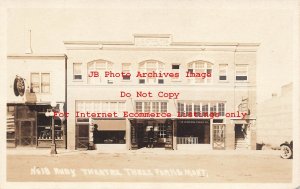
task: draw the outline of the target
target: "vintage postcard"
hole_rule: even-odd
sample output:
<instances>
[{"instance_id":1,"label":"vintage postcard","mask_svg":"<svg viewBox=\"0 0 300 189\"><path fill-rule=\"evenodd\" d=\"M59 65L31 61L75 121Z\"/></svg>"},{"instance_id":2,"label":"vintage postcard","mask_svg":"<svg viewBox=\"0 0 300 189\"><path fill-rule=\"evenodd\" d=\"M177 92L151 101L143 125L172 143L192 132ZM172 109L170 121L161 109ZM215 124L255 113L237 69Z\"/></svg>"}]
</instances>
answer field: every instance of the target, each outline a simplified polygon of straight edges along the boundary
<instances>
[{"instance_id":1,"label":"vintage postcard","mask_svg":"<svg viewBox=\"0 0 300 189\"><path fill-rule=\"evenodd\" d=\"M1 188L167 188L234 188L300 188L299 137L299 1L255 1L150 1L19 1L3 2L2 11L4 49L2 53L3 61L1 72L4 91L3 98L2 157Z\"/></svg>"}]
</instances>

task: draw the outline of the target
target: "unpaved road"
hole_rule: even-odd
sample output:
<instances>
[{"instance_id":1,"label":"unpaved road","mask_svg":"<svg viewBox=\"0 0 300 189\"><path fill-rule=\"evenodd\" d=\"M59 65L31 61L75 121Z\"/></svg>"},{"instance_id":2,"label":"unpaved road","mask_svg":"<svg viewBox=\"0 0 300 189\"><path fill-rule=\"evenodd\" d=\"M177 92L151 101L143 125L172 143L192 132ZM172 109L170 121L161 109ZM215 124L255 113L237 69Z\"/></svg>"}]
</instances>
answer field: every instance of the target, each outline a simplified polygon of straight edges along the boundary
<instances>
[{"instance_id":1,"label":"unpaved road","mask_svg":"<svg viewBox=\"0 0 300 189\"><path fill-rule=\"evenodd\" d=\"M144 153L97 153L91 154L87 152L53 156L47 155L7 155L7 181L87 181L110 182L227 182L256 183L273 182L277 183L286 182L291 182L292 176L292 164L293 160L286 160L282 159L276 154L267 154L254 151L253 153L245 154L240 154L236 153L223 155L224 154L200 154Z\"/></svg>"}]
</instances>

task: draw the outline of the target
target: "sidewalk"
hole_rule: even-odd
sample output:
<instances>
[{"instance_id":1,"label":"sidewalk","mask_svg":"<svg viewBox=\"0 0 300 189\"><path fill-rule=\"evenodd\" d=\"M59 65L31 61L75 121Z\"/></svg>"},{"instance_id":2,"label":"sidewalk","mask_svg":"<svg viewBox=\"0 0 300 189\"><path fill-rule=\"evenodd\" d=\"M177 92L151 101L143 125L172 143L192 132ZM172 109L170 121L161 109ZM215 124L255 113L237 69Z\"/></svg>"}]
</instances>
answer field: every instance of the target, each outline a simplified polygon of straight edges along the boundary
<instances>
[{"instance_id":1,"label":"sidewalk","mask_svg":"<svg viewBox=\"0 0 300 189\"><path fill-rule=\"evenodd\" d=\"M166 150L162 148L153 148L155 149L144 148L136 150L113 150L115 149L107 150L71 150L59 148L57 150L57 156L72 155L89 155L112 154L151 154L156 155L154 154L177 155L214 155L269 155L280 156L280 150ZM17 148L10 148L6 149L7 155L28 155L47 156L51 156L50 152L50 148L46 148L24 147L19 147Z\"/></svg>"}]
</instances>

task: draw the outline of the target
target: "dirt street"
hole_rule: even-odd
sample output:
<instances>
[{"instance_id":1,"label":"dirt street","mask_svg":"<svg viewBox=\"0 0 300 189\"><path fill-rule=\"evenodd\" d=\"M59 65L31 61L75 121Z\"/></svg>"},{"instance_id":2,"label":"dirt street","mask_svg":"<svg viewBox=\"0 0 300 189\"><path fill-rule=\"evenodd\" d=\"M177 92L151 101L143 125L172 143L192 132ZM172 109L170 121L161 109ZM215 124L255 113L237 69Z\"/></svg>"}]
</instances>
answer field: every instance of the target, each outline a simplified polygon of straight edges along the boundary
<instances>
[{"instance_id":1,"label":"dirt street","mask_svg":"<svg viewBox=\"0 0 300 189\"><path fill-rule=\"evenodd\" d=\"M262 151L254 151L245 153L241 152L211 153L201 153L201 154L169 152L151 153L153 152L141 153L130 152L126 153L107 153L82 151L68 154L60 154L55 156L45 155L7 155L7 181L87 181L110 182L208 182L234 182L251 183L255 182L259 183L266 182L291 182L292 176L292 160L285 160L280 158L277 153L262 153Z\"/></svg>"}]
</instances>

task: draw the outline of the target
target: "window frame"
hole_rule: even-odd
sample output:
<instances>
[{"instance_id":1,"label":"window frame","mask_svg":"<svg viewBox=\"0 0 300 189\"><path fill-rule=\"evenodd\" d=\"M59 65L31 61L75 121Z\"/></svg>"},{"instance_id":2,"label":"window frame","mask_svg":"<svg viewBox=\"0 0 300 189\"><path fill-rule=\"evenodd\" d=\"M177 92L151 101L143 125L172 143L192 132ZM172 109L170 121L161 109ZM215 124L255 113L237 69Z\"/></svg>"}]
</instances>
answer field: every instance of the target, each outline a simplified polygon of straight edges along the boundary
<instances>
[{"instance_id":1,"label":"window frame","mask_svg":"<svg viewBox=\"0 0 300 189\"><path fill-rule=\"evenodd\" d=\"M130 72L131 70L131 63L122 63L122 72L125 73L132 73ZM131 75L130 77L129 75L129 79L123 79L128 77L123 77L122 75L122 81L131 81L132 79ZM127 65L129 67L126 69L124 69L124 65Z\"/></svg>"},{"instance_id":2,"label":"window frame","mask_svg":"<svg viewBox=\"0 0 300 189\"><path fill-rule=\"evenodd\" d=\"M73 81L82 81L83 79L83 64L78 62L74 62L73 64ZM75 66L74 65L79 65L80 69L78 70L80 70L80 74L75 74ZM76 76L81 76L81 78L76 79Z\"/></svg>"},{"instance_id":3,"label":"window frame","mask_svg":"<svg viewBox=\"0 0 300 189\"><path fill-rule=\"evenodd\" d=\"M164 113L168 112L168 102L166 101L135 101L135 112L138 113L143 112L147 113L145 112L152 113ZM149 103L150 109L150 111L145 111L145 103ZM139 108L136 107L138 107L137 104L139 104ZM141 106L141 110L140 108Z\"/></svg>"},{"instance_id":4,"label":"window frame","mask_svg":"<svg viewBox=\"0 0 300 189\"><path fill-rule=\"evenodd\" d=\"M235 67L235 81L238 82L248 82L249 80L249 65L247 64L236 64ZM237 73L239 65L240 66L246 66L246 74L244 75L238 75ZM246 77L245 81L244 79L242 80L238 80L237 77Z\"/></svg>"},{"instance_id":5,"label":"window frame","mask_svg":"<svg viewBox=\"0 0 300 189\"><path fill-rule=\"evenodd\" d=\"M113 69L113 62L107 60L101 59L93 61L87 63L86 67L87 75L87 84L92 85L109 85L114 83L114 78L110 77L106 77L101 75L101 72L110 71L114 70ZM100 74L99 75L98 77L88 77L88 76L91 71L96 71ZM101 66L101 64L105 64L105 66ZM96 65L99 64L100 66Z\"/></svg>"},{"instance_id":6,"label":"window frame","mask_svg":"<svg viewBox=\"0 0 300 189\"><path fill-rule=\"evenodd\" d=\"M223 82L228 81L228 64L219 64L219 81ZM221 71L224 69L221 69L221 66L225 66L225 70L224 68L225 72L225 74L221 74ZM222 75L224 77L225 75L225 79L221 79Z\"/></svg>"},{"instance_id":7,"label":"window frame","mask_svg":"<svg viewBox=\"0 0 300 189\"><path fill-rule=\"evenodd\" d=\"M31 72L30 75L30 93L46 94L50 94L51 92L51 73L49 72ZM42 83L43 83L42 80L42 75L44 74L48 74L49 76L49 84L46 85L49 85L49 91L47 92L43 92L42 87L43 86ZM34 92L33 89L33 87L32 76L34 74L38 75L38 80L40 81L34 83L38 83L39 92L38 90L38 92Z\"/></svg>"},{"instance_id":8,"label":"window frame","mask_svg":"<svg viewBox=\"0 0 300 189\"><path fill-rule=\"evenodd\" d=\"M195 77L186 77L189 79L189 83L196 84L212 84L214 79L213 78L213 74L214 64L210 62L200 60L196 60L196 61L189 62L187 65L187 72L186 70L185 75L186 75L186 72L198 73L206 73L206 77L203 79L200 76L199 78ZM211 70L211 77L208 78L207 76L208 70ZM204 65L203 67L199 67L197 66L201 64L205 64ZM205 72L199 72L196 70L205 70ZM204 80L203 82L198 82L198 80ZM209 65L211 66L208 66Z\"/></svg>"},{"instance_id":9,"label":"window frame","mask_svg":"<svg viewBox=\"0 0 300 189\"><path fill-rule=\"evenodd\" d=\"M161 71L163 72L165 69L165 63L162 62L157 60L154 60L150 59L152 60L147 60L143 61L138 64L138 71L143 72L141 73L146 73L150 72L147 70L149 69L157 73L159 73ZM165 80L165 78L160 78L152 77L154 78L148 77L138 77L138 84L154 85L159 84L158 82L158 78L159 79ZM145 82L143 83L140 82L143 78ZM155 64L155 66L151 67L150 64ZM154 80L154 82L149 82L152 80ZM160 83L163 84L165 83Z\"/></svg>"}]
</instances>

